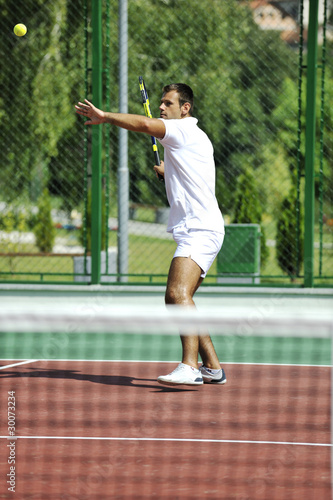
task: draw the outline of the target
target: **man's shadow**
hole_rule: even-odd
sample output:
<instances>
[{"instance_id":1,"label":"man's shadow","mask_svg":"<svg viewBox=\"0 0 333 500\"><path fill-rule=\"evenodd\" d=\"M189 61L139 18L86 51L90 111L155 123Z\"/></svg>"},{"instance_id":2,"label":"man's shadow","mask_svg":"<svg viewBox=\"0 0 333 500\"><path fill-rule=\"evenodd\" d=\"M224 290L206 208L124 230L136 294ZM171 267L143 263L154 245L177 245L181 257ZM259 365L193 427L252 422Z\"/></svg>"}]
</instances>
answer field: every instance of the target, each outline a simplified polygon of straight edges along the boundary
<instances>
[{"instance_id":1,"label":"man's shadow","mask_svg":"<svg viewBox=\"0 0 333 500\"><path fill-rule=\"evenodd\" d=\"M96 375L83 373L77 370L65 369L46 369L40 368L36 369L26 367L24 372L9 370L0 371L0 379L24 379L29 378L60 379L84 381L105 385L114 386L122 386L148 389L152 389L152 392L164 393L173 392L190 392L195 390L194 388L186 387L174 387L161 385L153 379L137 378L128 376L112 375ZM141 382L155 382L150 384Z\"/></svg>"}]
</instances>

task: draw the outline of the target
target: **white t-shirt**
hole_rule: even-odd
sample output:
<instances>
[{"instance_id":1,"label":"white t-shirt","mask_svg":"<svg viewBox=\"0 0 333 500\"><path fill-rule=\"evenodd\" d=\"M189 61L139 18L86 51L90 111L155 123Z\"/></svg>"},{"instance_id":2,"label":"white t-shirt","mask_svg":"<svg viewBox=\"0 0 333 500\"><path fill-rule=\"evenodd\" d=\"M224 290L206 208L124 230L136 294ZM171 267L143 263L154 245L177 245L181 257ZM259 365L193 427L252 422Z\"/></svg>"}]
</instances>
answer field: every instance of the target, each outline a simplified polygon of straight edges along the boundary
<instances>
[{"instance_id":1,"label":"white t-shirt","mask_svg":"<svg viewBox=\"0 0 333 500\"><path fill-rule=\"evenodd\" d=\"M184 224L190 229L204 229L224 233L224 222L215 195L215 166L212 144L208 137L197 125L198 120L192 116L180 119L160 119L165 123L166 131L164 138L158 140L164 148L165 178L166 191L170 209L167 231L172 232L175 227Z\"/></svg>"}]
</instances>

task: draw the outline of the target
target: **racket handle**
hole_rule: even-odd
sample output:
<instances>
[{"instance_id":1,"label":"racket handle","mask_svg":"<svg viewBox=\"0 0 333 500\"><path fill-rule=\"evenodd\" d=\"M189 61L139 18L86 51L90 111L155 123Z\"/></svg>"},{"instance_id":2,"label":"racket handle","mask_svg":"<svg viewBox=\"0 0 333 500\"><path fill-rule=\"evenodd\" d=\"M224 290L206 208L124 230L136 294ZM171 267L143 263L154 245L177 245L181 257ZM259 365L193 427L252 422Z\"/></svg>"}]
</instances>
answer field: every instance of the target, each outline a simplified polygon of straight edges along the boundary
<instances>
[{"instance_id":1,"label":"racket handle","mask_svg":"<svg viewBox=\"0 0 333 500\"><path fill-rule=\"evenodd\" d=\"M158 167L160 165L160 161L159 154L156 146L156 150L154 147L154 153L155 163ZM157 173L158 177L159 180L163 182L164 181L164 177L161 174Z\"/></svg>"}]
</instances>

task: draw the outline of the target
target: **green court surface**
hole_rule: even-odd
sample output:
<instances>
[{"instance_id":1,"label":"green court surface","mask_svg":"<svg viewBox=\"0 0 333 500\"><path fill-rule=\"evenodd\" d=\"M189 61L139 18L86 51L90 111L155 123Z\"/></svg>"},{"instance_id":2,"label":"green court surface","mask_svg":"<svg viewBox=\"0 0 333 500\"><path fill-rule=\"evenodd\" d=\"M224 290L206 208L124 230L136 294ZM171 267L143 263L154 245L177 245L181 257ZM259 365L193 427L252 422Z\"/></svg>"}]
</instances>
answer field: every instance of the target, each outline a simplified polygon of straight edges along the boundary
<instances>
[{"instance_id":1,"label":"green court surface","mask_svg":"<svg viewBox=\"0 0 333 500\"><path fill-rule=\"evenodd\" d=\"M10 360L33 359L76 360L102 360L171 361L178 362L181 358L181 347L179 338L173 335L111 334L62 334L0 333L0 344L1 358ZM287 338L265 337L223 336L215 335L213 341L221 362L244 363L331 365L330 339Z\"/></svg>"},{"instance_id":2,"label":"green court surface","mask_svg":"<svg viewBox=\"0 0 333 500\"><path fill-rule=\"evenodd\" d=\"M38 359L81 360L125 360L178 362L181 357L181 346L178 335L170 335L160 334L158 330L152 334L121 333L110 323L110 333L72 333L70 327L59 333L24 333L20 331L9 333L0 328L0 358L10 360ZM0 288L0 312L26 310L35 312L57 308L60 314L69 308L82 311L87 316L122 306L130 311L135 305L144 308L163 305L164 289L159 287L102 286L82 287L38 286L7 286ZM293 330L294 335L272 335L269 330L256 336L255 320L251 328L251 335L223 334L223 325L212 336L217 352L222 363L247 363L331 365L331 338L319 338L313 330L313 335L308 333L303 337L300 329ZM283 313L292 310L301 312L311 310L320 318L324 315L333 321L333 290L306 290L227 288L214 289L204 288L195 295L198 309L208 306L231 311L236 318L240 308L247 307L250 317L268 317L277 310Z\"/></svg>"}]
</instances>

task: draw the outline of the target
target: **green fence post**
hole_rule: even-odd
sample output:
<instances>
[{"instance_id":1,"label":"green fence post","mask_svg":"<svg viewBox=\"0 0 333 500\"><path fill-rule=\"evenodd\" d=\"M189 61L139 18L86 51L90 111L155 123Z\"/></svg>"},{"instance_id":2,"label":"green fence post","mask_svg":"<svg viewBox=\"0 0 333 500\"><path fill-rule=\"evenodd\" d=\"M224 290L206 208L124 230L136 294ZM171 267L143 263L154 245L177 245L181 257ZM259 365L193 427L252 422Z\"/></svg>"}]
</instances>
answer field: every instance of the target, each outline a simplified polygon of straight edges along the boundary
<instances>
[{"instance_id":1,"label":"green fence post","mask_svg":"<svg viewBox=\"0 0 333 500\"><path fill-rule=\"evenodd\" d=\"M101 205L102 199L102 187L101 183L102 175L102 127L98 126L92 126L92 174L91 219L91 284L97 284L100 282L101 270L101 249L102 227ZM93 102L96 107L102 108L102 0L94 0L92 3L92 92Z\"/></svg>"},{"instance_id":2,"label":"green fence post","mask_svg":"<svg viewBox=\"0 0 333 500\"><path fill-rule=\"evenodd\" d=\"M316 106L317 59L318 45L317 36L318 38L318 0L310 0L308 39L307 87L306 106L306 123L305 166L305 190L304 213L304 287L313 287L314 265L314 220L315 196L314 192L315 156Z\"/></svg>"}]
</instances>

